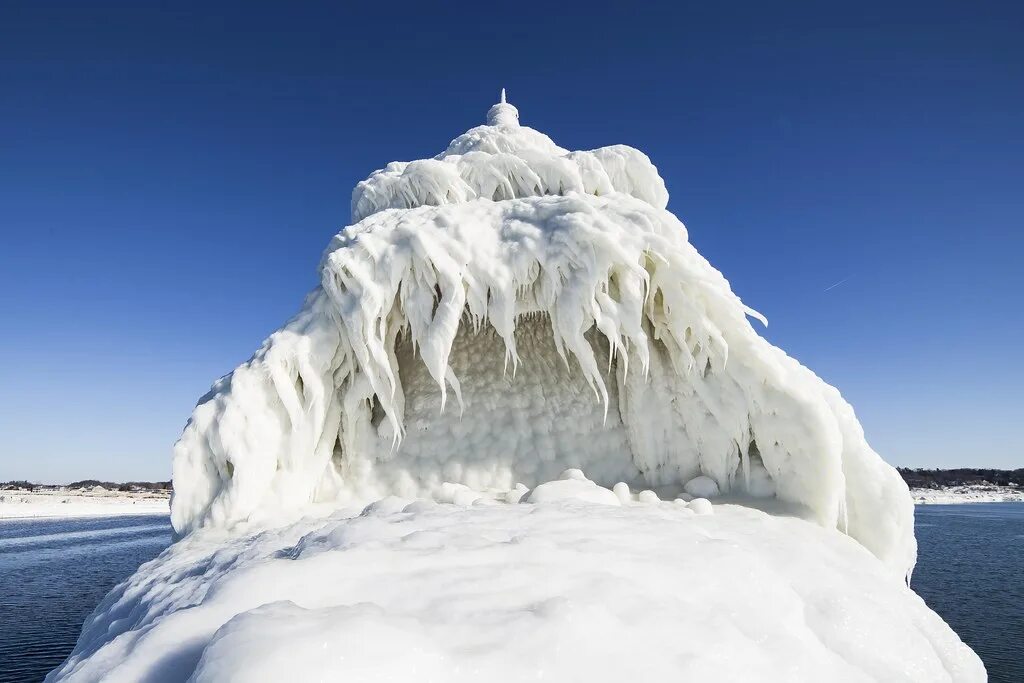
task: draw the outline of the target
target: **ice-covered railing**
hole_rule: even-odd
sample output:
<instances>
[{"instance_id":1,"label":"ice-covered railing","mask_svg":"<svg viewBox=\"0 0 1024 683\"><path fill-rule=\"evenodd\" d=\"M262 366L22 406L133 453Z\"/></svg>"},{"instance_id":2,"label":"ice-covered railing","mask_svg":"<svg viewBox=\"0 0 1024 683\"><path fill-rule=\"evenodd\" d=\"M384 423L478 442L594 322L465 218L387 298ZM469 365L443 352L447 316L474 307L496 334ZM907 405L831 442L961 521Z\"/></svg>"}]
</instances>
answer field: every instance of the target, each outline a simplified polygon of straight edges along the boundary
<instances>
[{"instance_id":1,"label":"ice-covered railing","mask_svg":"<svg viewBox=\"0 0 1024 683\"><path fill-rule=\"evenodd\" d=\"M897 573L908 573L916 558L912 502L900 476L871 450L850 407L836 390L758 335L746 318L751 314L722 277L688 242L686 228L658 202L622 188L603 193L562 188L562 193L461 196L459 201L422 202L415 208L371 213L335 237L322 258L321 283L296 317L268 339L254 358L217 383L196 409L175 449L172 521L177 532L299 514L310 503L342 504L389 495L436 496L444 481L496 488L540 483L543 467L581 467L597 484L680 485L700 476L724 494L773 495L826 527L838 528L859 541ZM568 440L552 442L550 419L569 403L577 413L562 416L610 438L591 441L593 453ZM503 124L478 128L452 143L456 148L514 143L523 128ZM543 425L502 421L509 412L536 415ZM540 366L525 385L516 383L516 370ZM497 335L501 351L491 355L482 335ZM436 160L428 163L458 171L458 163ZM527 355L518 347L525 333L531 341ZM501 385L487 396L481 381ZM416 429L410 433L409 411L416 413ZM647 190L665 193L660 180ZM431 429L445 438L429 442ZM464 403L463 387L474 389Z\"/></svg>"},{"instance_id":2,"label":"ice-covered railing","mask_svg":"<svg viewBox=\"0 0 1024 683\"><path fill-rule=\"evenodd\" d=\"M352 222L356 223L374 213L387 209L402 209L460 203L480 198L496 201L508 199L576 192L600 196L620 192L642 200L658 208L665 208L669 197L664 183L648 157L638 150L620 144L588 151L570 152L555 145L548 136L519 124L518 111L503 99L488 111L488 124L473 129L453 140L447 150L433 159L408 162L392 162L357 185L352 194Z\"/></svg>"}]
</instances>

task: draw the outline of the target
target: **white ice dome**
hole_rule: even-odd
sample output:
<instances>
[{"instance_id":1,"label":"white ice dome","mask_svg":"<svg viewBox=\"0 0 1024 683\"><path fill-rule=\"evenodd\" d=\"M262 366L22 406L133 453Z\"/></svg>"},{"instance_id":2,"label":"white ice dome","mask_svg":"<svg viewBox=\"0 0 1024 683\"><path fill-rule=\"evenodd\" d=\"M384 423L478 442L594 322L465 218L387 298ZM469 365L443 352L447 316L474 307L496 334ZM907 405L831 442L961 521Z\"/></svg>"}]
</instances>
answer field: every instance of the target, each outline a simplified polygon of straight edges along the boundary
<instances>
[{"instance_id":1,"label":"white ice dome","mask_svg":"<svg viewBox=\"0 0 1024 683\"><path fill-rule=\"evenodd\" d=\"M491 108L487 123L462 134L434 159L391 163L357 185L352 197L352 223L333 238L320 263L321 281L298 314L201 400L175 448L172 520L178 535L204 527L230 528L241 522L273 524L299 515L313 503L339 505L396 495L435 497L447 482L494 490L536 485L574 467L605 487L622 480L638 488L679 487L698 477L711 478L723 495L772 495L827 528L838 528L863 544L895 574L908 574L916 560L912 502L900 476L869 447L852 410L836 390L758 335L746 317L755 314L732 292L727 281L689 244L685 227L668 211L666 186L645 154L622 145L572 153L519 121L516 109L504 101Z\"/></svg>"}]
</instances>

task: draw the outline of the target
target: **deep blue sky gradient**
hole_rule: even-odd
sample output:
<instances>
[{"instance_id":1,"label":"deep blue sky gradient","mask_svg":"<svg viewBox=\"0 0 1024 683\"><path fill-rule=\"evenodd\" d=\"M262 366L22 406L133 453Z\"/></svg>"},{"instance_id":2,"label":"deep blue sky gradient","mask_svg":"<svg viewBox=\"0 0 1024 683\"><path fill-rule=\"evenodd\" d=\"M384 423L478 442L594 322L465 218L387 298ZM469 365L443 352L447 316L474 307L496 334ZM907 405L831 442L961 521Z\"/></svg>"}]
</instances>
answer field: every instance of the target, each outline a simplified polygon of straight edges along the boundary
<instances>
[{"instance_id":1,"label":"deep blue sky gradient","mask_svg":"<svg viewBox=\"0 0 1024 683\"><path fill-rule=\"evenodd\" d=\"M524 121L572 150L622 142L643 149L658 166L695 245L729 278L739 295L770 318L768 337L841 389L856 408L872 445L894 465L1021 467L1024 281L1024 8L1014 2L700 3L648 9L641 3L238 3L55 3L5 2L0 13L0 480L153 479L169 477L170 448L197 398L297 309L316 279L316 261L330 237L347 223L352 185L389 161L432 157L453 137L479 122L504 86Z\"/></svg>"}]
</instances>

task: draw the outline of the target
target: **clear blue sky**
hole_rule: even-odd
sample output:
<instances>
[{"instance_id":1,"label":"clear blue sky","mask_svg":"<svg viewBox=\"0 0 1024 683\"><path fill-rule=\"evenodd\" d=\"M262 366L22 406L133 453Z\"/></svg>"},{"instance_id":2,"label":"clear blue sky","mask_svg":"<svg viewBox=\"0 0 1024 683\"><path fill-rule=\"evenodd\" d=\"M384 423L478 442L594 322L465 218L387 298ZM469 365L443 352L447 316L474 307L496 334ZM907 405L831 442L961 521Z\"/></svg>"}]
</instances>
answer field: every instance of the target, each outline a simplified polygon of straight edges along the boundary
<instances>
[{"instance_id":1,"label":"clear blue sky","mask_svg":"<svg viewBox=\"0 0 1024 683\"><path fill-rule=\"evenodd\" d=\"M1019 429L1024 419L1024 301L1024 6L1017 2L746 3L692 3L649 12L642 3L414 3L194 3L70 3L4 2L0 21L0 480L161 479L169 476L170 448L196 400L214 379L248 357L264 337L293 313L315 281L319 252L347 221L352 185L387 162L435 155L456 135L479 122L503 85L524 120L572 150L623 142L648 152L668 184L672 209L688 226L693 241L749 304L769 316L769 337L839 388L854 405L876 450L895 465L1024 467Z\"/></svg>"}]
</instances>

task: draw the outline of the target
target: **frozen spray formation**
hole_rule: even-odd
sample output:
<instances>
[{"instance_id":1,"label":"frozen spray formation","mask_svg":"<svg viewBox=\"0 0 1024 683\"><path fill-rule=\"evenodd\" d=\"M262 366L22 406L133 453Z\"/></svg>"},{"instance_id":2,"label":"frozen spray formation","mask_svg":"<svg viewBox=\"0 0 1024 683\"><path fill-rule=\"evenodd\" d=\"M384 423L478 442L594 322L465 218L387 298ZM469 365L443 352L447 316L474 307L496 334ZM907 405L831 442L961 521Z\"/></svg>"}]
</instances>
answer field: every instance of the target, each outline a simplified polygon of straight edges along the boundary
<instances>
[{"instance_id":1,"label":"frozen spray formation","mask_svg":"<svg viewBox=\"0 0 1024 683\"><path fill-rule=\"evenodd\" d=\"M179 536L202 527L228 528L242 521L269 523L296 517L311 503L351 504L395 496L445 499L459 483L477 491L530 489L574 467L606 489L622 481L636 489L686 489L705 495L775 497L827 528L837 528L863 544L895 574L908 574L915 561L912 502L900 477L869 447L852 409L835 389L758 335L747 317L761 318L734 294L725 278L690 245L685 226L667 210L667 189L647 155L622 145L570 153L539 132L520 125L518 111L503 98L487 114L487 123L460 135L435 159L391 163L357 185L352 196L352 223L334 237L320 261L320 281L296 316L266 340L253 358L219 381L199 403L174 450L172 522Z\"/></svg>"}]
</instances>

